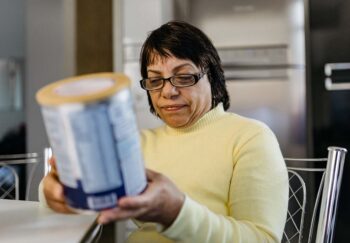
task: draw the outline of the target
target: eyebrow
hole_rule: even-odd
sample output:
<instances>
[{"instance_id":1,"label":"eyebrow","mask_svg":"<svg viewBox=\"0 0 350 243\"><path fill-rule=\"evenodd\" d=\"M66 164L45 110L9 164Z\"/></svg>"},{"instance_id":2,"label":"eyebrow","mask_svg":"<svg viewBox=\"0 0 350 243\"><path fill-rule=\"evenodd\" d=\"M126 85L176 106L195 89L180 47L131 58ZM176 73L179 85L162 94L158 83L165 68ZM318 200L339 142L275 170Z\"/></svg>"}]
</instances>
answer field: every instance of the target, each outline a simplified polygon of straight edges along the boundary
<instances>
[{"instance_id":1,"label":"eyebrow","mask_svg":"<svg viewBox=\"0 0 350 243\"><path fill-rule=\"evenodd\" d=\"M175 67L173 70L173 72L177 72L178 71L182 68L186 66L189 66L193 68L193 67L194 66L189 63L183 63L185 64L180 64L180 65ZM161 71L150 69L148 69L147 72L153 72L151 73L161 74Z\"/></svg>"}]
</instances>

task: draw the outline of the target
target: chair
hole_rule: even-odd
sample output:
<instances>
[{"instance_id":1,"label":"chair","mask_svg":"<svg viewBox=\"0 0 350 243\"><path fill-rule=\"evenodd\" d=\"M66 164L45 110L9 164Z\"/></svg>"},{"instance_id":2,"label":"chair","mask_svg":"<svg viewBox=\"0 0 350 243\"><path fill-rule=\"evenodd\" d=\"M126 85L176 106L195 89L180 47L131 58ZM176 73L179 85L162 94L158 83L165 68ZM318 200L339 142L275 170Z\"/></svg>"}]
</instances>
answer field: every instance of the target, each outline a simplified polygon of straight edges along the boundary
<instances>
[{"instance_id":1,"label":"chair","mask_svg":"<svg viewBox=\"0 0 350 243\"><path fill-rule=\"evenodd\" d=\"M282 241L284 243L300 243L305 242L309 243L313 242L320 243L331 243L333 239L333 232L335 224L336 213L345 157L347 150L339 147L328 147L328 158L314 159L299 159L285 158L288 170L289 180L289 201L287 218Z\"/></svg>"},{"instance_id":2,"label":"chair","mask_svg":"<svg viewBox=\"0 0 350 243\"><path fill-rule=\"evenodd\" d=\"M0 199L19 199L19 190L16 188L19 188L19 180L17 172L14 168L4 164L4 165L0 164Z\"/></svg>"},{"instance_id":3,"label":"chair","mask_svg":"<svg viewBox=\"0 0 350 243\"><path fill-rule=\"evenodd\" d=\"M49 171L48 162L47 164L48 159L51 155L51 149L46 148L43 153L32 153L20 154L4 155L0 155L0 199L12 199L16 200L20 199L20 191L26 187L25 195L24 196L26 201L28 199L33 177L39 163L45 163L45 175ZM20 177L19 173L21 166L25 166L25 170L28 165L32 165L29 174L28 179L25 186L21 187L20 182Z\"/></svg>"}]
</instances>

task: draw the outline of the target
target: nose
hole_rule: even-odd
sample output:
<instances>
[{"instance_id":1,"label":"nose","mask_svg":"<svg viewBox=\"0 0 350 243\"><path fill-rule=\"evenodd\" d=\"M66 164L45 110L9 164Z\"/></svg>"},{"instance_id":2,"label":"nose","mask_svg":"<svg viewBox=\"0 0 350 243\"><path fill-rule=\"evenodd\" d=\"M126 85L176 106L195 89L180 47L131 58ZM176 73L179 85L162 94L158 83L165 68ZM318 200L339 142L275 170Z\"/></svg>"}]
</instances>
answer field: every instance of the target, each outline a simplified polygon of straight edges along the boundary
<instances>
[{"instance_id":1,"label":"nose","mask_svg":"<svg viewBox=\"0 0 350 243\"><path fill-rule=\"evenodd\" d=\"M161 92L162 92L162 96L165 98L173 98L175 96L179 95L179 91L178 88L172 85L169 80L167 80L164 85Z\"/></svg>"}]
</instances>

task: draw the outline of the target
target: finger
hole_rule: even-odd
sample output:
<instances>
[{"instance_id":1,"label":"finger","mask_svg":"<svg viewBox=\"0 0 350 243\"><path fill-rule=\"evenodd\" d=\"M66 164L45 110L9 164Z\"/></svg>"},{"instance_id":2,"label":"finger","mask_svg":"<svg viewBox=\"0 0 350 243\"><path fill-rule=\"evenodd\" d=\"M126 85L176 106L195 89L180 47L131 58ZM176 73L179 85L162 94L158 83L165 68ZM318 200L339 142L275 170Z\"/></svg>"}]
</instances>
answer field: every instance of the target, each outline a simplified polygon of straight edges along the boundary
<instances>
[{"instance_id":1,"label":"finger","mask_svg":"<svg viewBox=\"0 0 350 243\"><path fill-rule=\"evenodd\" d=\"M47 205L52 209L55 211L62 213L74 213L74 211L69 208L65 200L63 191L63 186L59 183L53 178L47 178L46 184L44 184L44 193L46 200Z\"/></svg>"},{"instance_id":2,"label":"finger","mask_svg":"<svg viewBox=\"0 0 350 243\"><path fill-rule=\"evenodd\" d=\"M114 221L128 219L132 218L136 218L144 214L147 210L146 208L141 208L134 210L130 210L122 209L118 207L119 208L117 208L110 210L106 210L101 212L98 218L98 223L102 224L106 224L111 222Z\"/></svg>"},{"instance_id":3,"label":"finger","mask_svg":"<svg viewBox=\"0 0 350 243\"><path fill-rule=\"evenodd\" d=\"M50 157L48 161L50 166L51 166L51 167L50 171L54 171L57 172L56 162L56 158L53 156L51 157Z\"/></svg>"},{"instance_id":4,"label":"finger","mask_svg":"<svg viewBox=\"0 0 350 243\"><path fill-rule=\"evenodd\" d=\"M75 213L74 211L67 206L67 204L61 202L53 201L49 201L47 202L49 207L55 211L61 213L70 214Z\"/></svg>"},{"instance_id":5,"label":"finger","mask_svg":"<svg viewBox=\"0 0 350 243\"><path fill-rule=\"evenodd\" d=\"M108 210L101 211L101 212L98 217L97 222L100 224L106 224L110 222L118 219L118 213L119 209L117 208Z\"/></svg>"},{"instance_id":6,"label":"finger","mask_svg":"<svg viewBox=\"0 0 350 243\"><path fill-rule=\"evenodd\" d=\"M149 198L148 194L147 196L139 195L140 196L128 197L124 197L119 200L118 205L121 208L125 210L131 209L129 210L136 209L142 207L146 207L148 204Z\"/></svg>"},{"instance_id":7,"label":"finger","mask_svg":"<svg viewBox=\"0 0 350 243\"><path fill-rule=\"evenodd\" d=\"M100 213L97 220L99 224L106 224L113 221L120 219L121 219L119 215L120 210L119 208L115 208L113 209L105 210Z\"/></svg>"},{"instance_id":8,"label":"finger","mask_svg":"<svg viewBox=\"0 0 350 243\"><path fill-rule=\"evenodd\" d=\"M54 156L50 157L48 161L51 166L55 166L56 164L56 160Z\"/></svg>"},{"instance_id":9,"label":"finger","mask_svg":"<svg viewBox=\"0 0 350 243\"><path fill-rule=\"evenodd\" d=\"M69 208L66 203L64 196L64 190L62 185L58 180L54 173L50 172L44 179L43 191L46 199L47 205L52 209L58 212L63 213L74 213L74 211Z\"/></svg>"},{"instance_id":10,"label":"finger","mask_svg":"<svg viewBox=\"0 0 350 243\"><path fill-rule=\"evenodd\" d=\"M118 206L124 209L133 209L143 207L149 207L150 204L156 199L159 194L159 187L155 186L155 183L148 183L148 185L145 190L141 194L134 196L124 197L120 198L118 202ZM147 172L154 178L154 176L159 177L159 173L152 171Z\"/></svg>"},{"instance_id":11,"label":"finger","mask_svg":"<svg viewBox=\"0 0 350 243\"><path fill-rule=\"evenodd\" d=\"M56 165L56 161L55 157L51 157L49 160L49 163L51 167L50 166L49 174L53 175L58 181L59 179L57 178L59 178L57 169Z\"/></svg>"},{"instance_id":12,"label":"finger","mask_svg":"<svg viewBox=\"0 0 350 243\"><path fill-rule=\"evenodd\" d=\"M44 194L47 199L47 200L51 200L64 203L64 192L62 184L60 184L57 178L54 174L55 173L50 172L44 179Z\"/></svg>"},{"instance_id":13,"label":"finger","mask_svg":"<svg viewBox=\"0 0 350 243\"><path fill-rule=\"evenodd\" d=\"M53 177L59 184L59 178L58 174L56 170L51 170L48 175L49 176Z\"/></svg>"}]
</instances>

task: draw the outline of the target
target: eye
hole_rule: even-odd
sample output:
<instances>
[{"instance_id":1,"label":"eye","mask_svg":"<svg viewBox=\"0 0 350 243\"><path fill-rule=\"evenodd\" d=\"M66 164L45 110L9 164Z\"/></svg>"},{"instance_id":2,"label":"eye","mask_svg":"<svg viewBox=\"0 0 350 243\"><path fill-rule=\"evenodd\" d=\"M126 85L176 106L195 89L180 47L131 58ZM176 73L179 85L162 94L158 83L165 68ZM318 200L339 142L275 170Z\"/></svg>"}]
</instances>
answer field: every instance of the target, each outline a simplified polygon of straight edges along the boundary
<instances>
[{"instance_id":1,"label":"eye","mask_svg":"<svg viewBox=\"0 0 350 243\"><path fill-rule=\"evenodd\" d=\"M151 77L153 78L149 78L148 81L149 86L154 87L161 85L163 83L163 79L158 77Z\"/></svg>"},{"instance_id":2,"label":"eye","mask_svg":"<svg viewBox=\"0 0 350 243\"><path fill-rule=\"evenodd\" d=\"M183 75L178 75L174 76L175 82L179 84L185 84L185 85L193 82L194 80L194 76L191 74L181 74Z\"/></svg>"}]
</instances>

